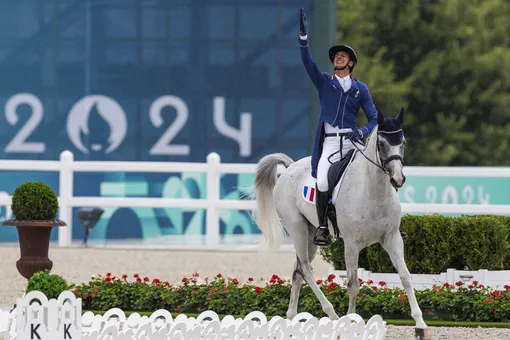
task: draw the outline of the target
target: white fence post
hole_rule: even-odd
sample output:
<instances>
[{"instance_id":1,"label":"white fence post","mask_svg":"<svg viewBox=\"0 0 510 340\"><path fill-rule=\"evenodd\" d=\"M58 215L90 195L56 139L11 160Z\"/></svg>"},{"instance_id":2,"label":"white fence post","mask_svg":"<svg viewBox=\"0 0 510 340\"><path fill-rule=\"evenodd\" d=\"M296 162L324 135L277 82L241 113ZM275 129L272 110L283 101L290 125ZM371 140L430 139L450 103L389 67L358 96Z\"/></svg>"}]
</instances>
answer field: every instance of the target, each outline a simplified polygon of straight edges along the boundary
<instances>
[{"instance_id":1,"label":"white fence post","mask_svg":"<svg viewBox=\"0 0 510 340\"><path fill-rule=\"evenodd\" d=\"M219 167L221 159L217 153L213 152L207 156L208 171L207 169L207 196L206 225L206 244L210 246L218 246L220 242L220 223L219 218L218 203L220 199L220 174Z\"/></svg>"},{"instance_id":2,"label":"white fence post","mask_svg":"<svg viewBox=\"0 0 510 340\"><path fill-rule=\"evenodd\" d=\"M65 222L66 222L67 226L59 227L58 232L58 243L59 247L69 247L72 243L72 208L71 201L73 194L73 173L72 164L74 160L74 156L70 151L66 150L60 154L60 158L61 166L59 174L59 218Z\"/></svg>"}]
</instances>

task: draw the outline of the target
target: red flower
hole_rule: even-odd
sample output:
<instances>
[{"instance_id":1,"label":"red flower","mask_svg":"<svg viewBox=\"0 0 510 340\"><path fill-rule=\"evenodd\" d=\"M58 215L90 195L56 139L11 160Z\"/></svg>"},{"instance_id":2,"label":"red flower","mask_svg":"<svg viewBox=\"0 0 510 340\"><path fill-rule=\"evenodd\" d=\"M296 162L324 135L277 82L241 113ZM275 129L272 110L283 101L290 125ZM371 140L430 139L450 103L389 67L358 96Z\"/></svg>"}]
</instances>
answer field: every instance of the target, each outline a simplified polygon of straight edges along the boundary
<instances>
[{"instance_id":1,"label":"red flower","mask_svg":"<svg viewBox=\"0 0 510 340\"><path fill-rule=\"evenodd\" d=\"M506 290L510 290L510 285L505 285L504 288Z\"/></svg>"},{"instance_id":2,"label":"red flower","mask_svg":"<svg viewBox=\"0 0 510 340\"><path fill-rule=\"evenodd\" d=\"M248 277L248 282L253 282L254 280L254 279L250 277L249 279Z\"/></svg>"},{"instance_id":3,"label":"red flower","mask_svg":"<svg viewBox=\"0 0 510 340\"><path fill-rule=\"evenodd\" d=\"M134 274L135 279L136 278L139 278L139 274Z\"/></svg>"},{"instance_id":4,"label":"red flower","mask_svg":"<svg viewBox=\"0 0 510 340\"><path fill-rule=\"evenodd\" d=\"M254 289L257 294L261 292L262 289L261 288L257 286L257 287L254 288Z\"/></svg>"},{"instance_id":5,"label":"red flower","mask_svg":"<svg viewBox=\"0 0 510 340\"><path fill-rule=\"evenodd\" d=\"M112 281L111 277L107 276L104 281L108 282Z\"/></svg>"},{"instance_id":6,"label":"red flower","mask_svg":"<svg viewBox=\"0 0 510 340\"><path fill-rule=\"evenodd\" d=\"M180 307L176 307L172 310L175 312L179 312L180 311Z\"/></svg>"},{"instance_id":7,"label":"red flower","mask_svg":"<svg viewBox=\"0 0 510 340\"><path fill-rule=\"evenodd\" d=\"M388 284L384 281L380 281L379 284L381 286L385 286Z\"/></svg>"},{"instance_id":8,"label":"red flower","mask_svg":"<svg viewBox=\"0 0 510 340\"><path fill-rule=\"evenodd\" d=\"M476 280L472 282L475 287L478 286L478 280L477 282Z\"/></svg>"},{"instance_id":9,"label":"red flower","mask_svg":"<svg viewBox=\"0 0 510 340\"><path fill-rule=\"evenodd\" d=\"M358 278L358 281L360 285L363 285L364 281L360 278Z\"/></svg>"},{"instance_id":10,"label":"red flower","mask_svg":"<svg viewBox=\"0 0 510 340\"><path fill-rule=\"evenodd\" d=\"M319 280L316 281L316 284L319 285L323 282L323 281L319 279Z\"/></svg>"},{"instance_id":11,"label":"red flower","mask_svg":"<svg viewBox=\"0 0 510 340\"><path fill-rule=\"evenodd\" d=\"M222 276L221 272L220 274L219 272L216 276L217 278L221 278Z\"/></svg>"},{"instance_id":12,"label":"red flower","mask_svg":"<svg viewBox=\"0 0 510 340\"><path fill-rule=\"evenodd\" d=\"M84 299L88 299L89 295L88 293L85 293L83 297Z\"/></svg>"},{"instance_id":13,"label":"red flower","mask_svg":"<svg viewBox=\"0 0 510 340\"><path fill-rule=\"evenodd\" d=\"M96 296L95 294L91 294L90 296L93 300L94 298L95 300Z\"/></svg>"},{"instance_id":14,"label":"red flower","mask_svg":"<svg viewBox=\"0 0 510 340\"><path fill-rule=\"evenodd\" d=\"M158 279L156 277L154 280L153 278L153 283L154 283L158 284L162 282Z\"/></svg>"},{"instance_id":15,"label":"red flower","mask_svg":"<svg viewBox=\"0 0 510 340\"><path fill-rule=\"evenodd\" d=\"M327 279L329 282L333 282L334 278L336 277L335 274L332 274L328 275Z\"/></svg>"},{"instance_id":16,"label":"red flower","mask_svg":"<svg viewBox=\"0 0 510 340\"><path fill-rule=\"evenodd\" d=\"M192 277L199 277L199 273L197 272L196 272L192 274Z\"/></svg>"},{"instance_id":17,"label":"red flower","mask_svg":"<svg viewBox=\"0 0 510 340\"><path fill-rule=\"evenodd\" d=\"M147 277L144 277L143 281L144 279L144 282L148 282L151 280Z\"/></svg>"},{"instance_id":18,"label":"red flower","mask_svg":"<svg viewBox=\"0 0 510 340\"><path fill-rule=\"evenodd\" d=\"M279 284L283 284L284 282L277 274L273 274L269 282L272 284L279 283Z\"/></svg>"},{"instance_id":19,"label":"red flower","mask_svg":"<svg viewBox=\"0 0 510 340\"><path fill-rule=\"evenodd\" d=\"M121 277L125 280L128 278L128 275L125 274Z\"/></svg>"},{"instance_id":20,"label":"red flower","mask_svg":"<svg viewBox=\"0 0 510 340\"><path fill-rule=\"evenodd\" d=\"M495 308L493 311L494 316L495 315L496 315L497 312Z\"/></svg>"},{"instance_id":21,"label":"red flower","mask_svg":"<svg viewBox=\"0 0 510 340\"><path fill-rule=\"evenodd\" d=\"M497 290L496 290L492 292L491 291L491 295L494 297L499 297L503 296L503 294L501 291Z\"/></svg>"},{"instance_id":22,"label":"red flower","mask_svg":"<svg viewBox=\"0 0 510 340\"><path fill-rule=\"evenodd\" d=\"M459 280L460 281L458 281L454 284L459 287L461 287L464 283L463 282Z\"/></svg>"},{"instance_id":23,"label":"red flower","mask_svg":"<svg viewBox=\"0 0 510 340\"><path fill-rule=\"evenodd\" d=\"M368 280L367 283L368 285L372 285L373 284L373 280Z\"/></svg>"},{"instance_id":24,"label":"red flower","mask_svg":"<svg viewBox=\"0 0 510 340\"><path fill-rule=\"evenodd\" d=\"M377 286L372 286L372 288L375 292L377 290Z\"/></svg>"},{"instance_id":25,"label":"red flower","mask_svg":"<svg viewBox=\"0 0 510 340\"><path fill-rule=\"evenodd\" d=\"M211 289L210 291L209 289L209 294L213 295L214 293L215 295L216 291L215 289Z\"/></svg>"},{"instance_id":26,"label":"red flower","mask_svg":"<svg viewBox=\"0 0 510 340\"><path fill-rule=\"evenodd\" d=\"M136 280L138 283L142 283L142 279L138 277Z\"/></svg>"},{"instance_id":27,"label":"red flower","mask_svg":"<svg viewBox=\"0 0 510 340\"><path fill-rule=\"evenodd\" d=\"M112 274L108 272L106 275L108 277L112 275Z\"/></svg>"},{"instance_id":28,"label":"red flower","mask_svg":"<svg viewBox=\"0 0 510 340\"><path fill-rule=\"evenodd\" d=\"M469 285L468 286L469 289L473 289L474 287L475 286L471 284Z\"/></svg>"},{"instance_id":29,"label":"red flower","mask_svg":"<svg viewBox=\"0 0 510 340\"><path fill-rule=\"evenodd\" d=\"M328 285L327 290L328 291L330 291L335 288L339 286L338 285L336 282L332 282Z\"/></svg>"}]
</instances>

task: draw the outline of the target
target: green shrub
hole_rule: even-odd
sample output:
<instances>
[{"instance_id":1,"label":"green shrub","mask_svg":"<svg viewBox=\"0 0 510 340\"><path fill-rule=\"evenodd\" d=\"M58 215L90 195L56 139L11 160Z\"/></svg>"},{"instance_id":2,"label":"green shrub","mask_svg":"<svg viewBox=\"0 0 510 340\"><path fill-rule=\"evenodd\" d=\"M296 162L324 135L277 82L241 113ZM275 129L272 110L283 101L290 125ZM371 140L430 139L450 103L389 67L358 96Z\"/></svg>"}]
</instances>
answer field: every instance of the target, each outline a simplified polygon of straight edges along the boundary
<instances>
[{"instance_id":1,"label":"green shrub","mask_svg":"<svg viewBox=\"0 0 510 340\"><path fill-rule=\"evenodd\" d=\"M404 255L406 263L410 272L418 274L434 274L445 272L449 268L462 270L467 267L471 270L485 269L490 270L497 270L510 269L510 217L488 215L451 217L439 215L417 216L407 215L402 217L400 230L408 233L408 239L404 248ZM358 267L375 272L396 273L388 255L378 243L363 249L360 253L359 263ZM339 239L327 247L322 247L320 251L325 260L338 270L345 270L343 240Z\"/></svg>"},{"instance_id":2,"label":"green shrub","mask_svg":"<svg viewBox=\"0 0 510 340\"><path fill-rule=\"evenodd\" d=\"M48 299L57 299L60 294L64 291L68 290L69 287L68 284L64 278L58 275L49 273L49 270L44 270L36 273L29 279L27 288L26 293L33 291L40 291L46 295Z\"/></svg>"},{"instance_id":3,"label":"green shrub","mask_svg":"<svg viewBox=\"0 0 510 340\"><path fill-rule=\"evenodd\" d=\"M18 219L33 220L52 220L56 218L59 205L57 196L53 190L49 186L42 182L26 182L17 187L12 196L12 203L11 207L13 215Z\"/></svg>"}]
</instances>

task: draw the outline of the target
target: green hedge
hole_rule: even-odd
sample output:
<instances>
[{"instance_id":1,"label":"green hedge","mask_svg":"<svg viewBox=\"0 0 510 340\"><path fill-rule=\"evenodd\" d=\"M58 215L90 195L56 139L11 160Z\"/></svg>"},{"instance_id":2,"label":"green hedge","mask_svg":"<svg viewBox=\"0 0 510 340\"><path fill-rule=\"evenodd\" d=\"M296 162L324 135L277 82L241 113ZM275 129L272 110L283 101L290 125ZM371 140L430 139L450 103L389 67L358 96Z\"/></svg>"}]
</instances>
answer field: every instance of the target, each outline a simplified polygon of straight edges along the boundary
<instances>
[{"instance_id":1,"label":"green hedge","mask_svg":"<svg viewBox=\"0 0 510 340\"><path fill-rule=\"evenodd\" d=\"M286 316L291 290L290 279L283 279L275 274L268 280L253 278L244 283L235 278L226 278L219 274L215 278L201 279L196 273L191 277L185 277L178 283L171 284L155 278L141 277L137 273L131 281L126 274L116 278L109 273L104 277L99 275L87 283L78 285L72 284L70 288L76 296L82 299L82 310L107 310L113 308L119 308L126 312L152 312L159 309L164 309L176 313L199 313L206 310L211 310L219 314L243 317L253 311L258 310L268 316ZM475 281L466 283L458 281L454 284L440 283L432 288L415 291L423 316L426 320L493 322L510 320L510 285L506 285L500 290L484 287ZM376 313L386 319L411 319L410 308L405 290L398 288L388 288L386 282L362 281L360 291L358 295L356 313L367 319ZM333 305L339 315L346 315L349 299L345 285L335 283L335 275L331 274L326 278L317 280L317 284L326 297ZM322 310L319 301L308 285L303 282L298 305L298 312L307 312L319 318L326 316Z\"/></svg>"},{"instance_id":2,"label":"green hedge","mask_svg":"<svg viewBox=\"0 0 510 340\"><path fill-rule=\"evenodd\" d=\"M406 215L402 217L400 230L409 234L405 247L405 260L410 272L418 274L434 274L446 272L447 268L477 270L481 269L494 270L503 270L510 269L510 217L487 215L452 217L437 215L416 216ZM378 243L363 249L360 253L359 263L358 267L375 272L396 273L388 255ZM341 237L329 246L320 248L320 253L328 263L332 264L336 270L345 270L343 241Z\"/></svg>"}]
</instances>

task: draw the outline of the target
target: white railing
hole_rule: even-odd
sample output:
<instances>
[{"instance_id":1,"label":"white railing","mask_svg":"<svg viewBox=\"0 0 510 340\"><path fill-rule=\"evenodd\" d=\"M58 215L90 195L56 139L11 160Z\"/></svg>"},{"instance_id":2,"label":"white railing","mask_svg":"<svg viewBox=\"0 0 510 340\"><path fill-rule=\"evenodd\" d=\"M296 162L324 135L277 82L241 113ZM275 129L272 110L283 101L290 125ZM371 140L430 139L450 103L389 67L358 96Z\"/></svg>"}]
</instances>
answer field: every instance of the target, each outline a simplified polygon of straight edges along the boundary
<instances>
[{"instance_id":1,"label":"white railing","mask_svg":"<svg viewBox=\"0 0 510 340\"><path fill-rule=\"evenodd\" d=\"M444 272L437 274L417 274L411 273L413 288L419 290L428 289L432 289L434 285L440 286L447 283L455 288L460 281L464 287L468 287L472 285L478 288L480 284L485 287L491 287L494 289L503 290L510 285L510 270L497 270L491 271L484 269L474 271L466 270L458 270L451 268ZM403 288L399 274L395 273L379 273L366 270L363 268L358 268L357 273L357 277L364 282L373 281L373 285L377 286L379 282L384 281L387 288ZM347 272L344 270L335 270L332 266L328 270L328 274L335 274L334 282L342 285L347 278ZM477 282L476 286L472 283Z\"/></svg>"},{"instance_id":2,"label":"white railing","mask_svg":"<svg viewBox=\"0 0 510 340\"><path fill-rule=\"evenodd\" d=\"M206 210L206 241L208 246L218 246L220 242L220 230L219 209L250 210L255 208L255 200L240 200L220 199L220 174L226 174L255 173L256 164L221 163L220 156L215 152L208 154L206 163L186 162L132 162L110 161L74 161L74 156L69 150L61 153L59 161L27 160L0 160L0 171L40 171L59 172L59 217L69 225L58 229L58 246L67 247L72 244L72 207L148 207L171 208L194 208ZM153 198L137 197L73 197L73 177L75 172L140 172L159 173L182 172L200 172L207 173L206 199L199 199ZM417 213L464 214L510 214L510 205L466 204L428 204L402 203L402 212L413 214ZM433 167L406 167L406 173L408 177L419 176L442 177L446 176L467 177L510 177L510 168L473 167L469 168ZM0 196L0 206L8 206L12 203L9 195Z\"/></svg>"},{"instance_id":3,"label":"white railing","mask_svg":"<svg viewBox=\"0 0 510 340\"><path fill-rule=\"evenodd\" d=\"M82 315L82 300L69 291L63 291L57 299L48 299L41 291L32 291L17 300L17 307L11 312L0 311L0 339L10 340L33 339L49 339L53 340L68 339L97 340L101 339L120 340L178 339L187 340L209 339L214 340L249 339L339 339L343 340L366 339L380 340L385 339L387 330L385 321L378 315L372 316L366 323L359 314L352 313L335 320L315 317L309 313L303 312L290 319L275 316L268 319L262 312L254 311L242 318L235 318L230 315L222 317L212 311L204 311L195 318L180 314L174 318L169 311L162 309L155 311L148 317L133 312L128 318L121 309L113 308L100 315L88 311Z\"/></svg>"}]
</instances>

